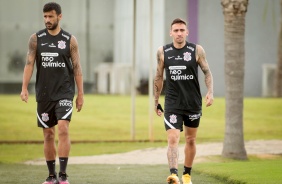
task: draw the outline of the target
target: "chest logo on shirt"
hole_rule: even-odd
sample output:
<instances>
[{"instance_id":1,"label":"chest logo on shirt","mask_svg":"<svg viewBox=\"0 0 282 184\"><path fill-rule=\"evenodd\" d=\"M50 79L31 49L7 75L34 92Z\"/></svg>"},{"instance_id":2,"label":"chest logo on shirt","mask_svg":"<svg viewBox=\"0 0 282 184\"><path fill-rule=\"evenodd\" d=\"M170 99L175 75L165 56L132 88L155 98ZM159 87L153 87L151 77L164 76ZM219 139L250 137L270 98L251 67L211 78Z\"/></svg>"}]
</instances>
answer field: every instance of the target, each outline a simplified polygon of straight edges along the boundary
<instances>
[{"instance_id":1,"label":"chest logo on shirt","mask_svg":"<svg viewBox=\"0 0 282 184\"><path fill-rule=\"evenodd\" d=\"M53 44L55 43L52 43L48 46L51 47L57 47Z\"/></svg>"},{"instance_id":2,"label":"chest logo on shirt","mask_svg":"<svg viewBox=\"0 0 282 184\"><path fill-rule=\"evenodd\" d=\"M62 40L60 41L58 41L58 48L63 49L67 48L66 47L66 42Z\"/></svg>"},{"instance_id":3,"label":"chest logo on shirt","mask_svg":"<svg viewBox=\"0 0 282 184\"><path fill-rule=\"evenodd\" d=\"M173 81L184 80L193 80L194 78L194 76L192 75L186 74L182 72L185 71L187 67L185 66L169 66L169 72L170 76Z\"/></svg>"},{"instance_id":4,"label":"chest logo on shirt","mask_svg":"<svg viewBox=\"0 0 282 184\"><path fill-rule=\"evenodd\" d=\"M55 68L66 67L66 64L63 62L59 62L58 59L59 54L58 53L44 52L42 53L41 54L41 63L44 68L50 68L48 67Z\"/></svg>"},{"instance_id":5,"label":"chest logo on shirt","mask_svg":"<svg viewBox=\"0 0 282 184\"><path fill-rule=\"evenodd\" d=\"M184 57L184 61L190 61L191 59L191 53L189 52L185 52L184 54L183 52Z\"/></svg>"}]
</instances>

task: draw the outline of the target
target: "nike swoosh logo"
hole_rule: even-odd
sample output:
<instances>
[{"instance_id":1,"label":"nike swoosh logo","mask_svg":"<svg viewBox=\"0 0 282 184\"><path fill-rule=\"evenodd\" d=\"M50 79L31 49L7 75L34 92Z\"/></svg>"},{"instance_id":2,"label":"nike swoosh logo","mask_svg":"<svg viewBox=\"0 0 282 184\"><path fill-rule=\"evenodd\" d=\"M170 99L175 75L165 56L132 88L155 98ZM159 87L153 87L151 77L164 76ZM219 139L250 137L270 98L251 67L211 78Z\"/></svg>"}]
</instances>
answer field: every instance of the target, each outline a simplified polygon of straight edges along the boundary
<instances>
[{"instance_id":1,"label":"nike swoosh logo","mask_svg":"<svg viewBox=\"0 0 282 184\"><path fill-rule=\"evenodd\" d=\"M42 43L41 46L43 46L49 43Z\"/></svg>"},{"instance_id":2,"label":"nike swoosh logo","mask_svg":"<svg viewBox=\"0 0 282 184\"><path fill-rule=\"evenodd\" d=\"M172 57L168 57L168 59L174 58L174 56L170 56Z\"/></svg>"}]
</instances>

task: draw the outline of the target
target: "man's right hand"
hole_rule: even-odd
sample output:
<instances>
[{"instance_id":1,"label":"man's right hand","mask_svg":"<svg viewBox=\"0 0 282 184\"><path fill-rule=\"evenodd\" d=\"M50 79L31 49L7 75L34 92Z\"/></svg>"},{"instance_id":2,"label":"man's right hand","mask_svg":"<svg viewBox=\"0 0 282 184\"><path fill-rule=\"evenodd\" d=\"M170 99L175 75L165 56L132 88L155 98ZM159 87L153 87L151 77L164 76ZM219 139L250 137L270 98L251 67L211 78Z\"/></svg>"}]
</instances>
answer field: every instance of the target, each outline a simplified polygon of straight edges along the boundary
<instances>
[{"instance_id":1,"label":"man's right hand","mask_svg":"<svg viewBox=\"0 0 282 184\"><path fill-rule=\"evenodd\" d=\"M157 115L160 116L162 115L163 111L163 109L161 105L159 103L156 107L155 105L155 110Z\"/></svg>"}]
</instances>

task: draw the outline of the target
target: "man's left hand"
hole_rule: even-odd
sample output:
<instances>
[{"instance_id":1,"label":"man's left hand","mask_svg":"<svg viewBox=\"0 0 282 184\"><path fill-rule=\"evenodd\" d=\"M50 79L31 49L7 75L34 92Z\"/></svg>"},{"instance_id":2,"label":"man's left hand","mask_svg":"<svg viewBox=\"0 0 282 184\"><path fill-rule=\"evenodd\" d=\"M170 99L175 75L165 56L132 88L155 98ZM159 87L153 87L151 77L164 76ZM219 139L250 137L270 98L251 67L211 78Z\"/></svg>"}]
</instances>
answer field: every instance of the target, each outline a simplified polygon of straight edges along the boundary
<instances>
[{"instance_id":1,"label":"man's left hand","mask_svg":"<svg viewBox=\"0 0 282 184\"><path fill-rule=\"evenodd\" d=\"M84 98L83 95L78 95L76 99L76 106L77 112L80 112L82 108L84 102Z\"/></svg>"}]
</instances>

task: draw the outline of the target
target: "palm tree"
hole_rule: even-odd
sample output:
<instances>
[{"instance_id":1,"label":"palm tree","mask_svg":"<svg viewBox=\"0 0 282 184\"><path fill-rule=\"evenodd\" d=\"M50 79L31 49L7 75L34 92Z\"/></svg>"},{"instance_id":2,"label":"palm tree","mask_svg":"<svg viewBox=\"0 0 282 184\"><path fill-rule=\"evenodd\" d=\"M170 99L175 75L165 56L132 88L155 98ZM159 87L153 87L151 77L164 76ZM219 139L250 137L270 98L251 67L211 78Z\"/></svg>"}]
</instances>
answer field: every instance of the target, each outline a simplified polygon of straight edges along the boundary
<instances>
[{"instance_id":1,"label":"palm tree","mask_svg":"<svg viewBox=\"0 0 282 184\"><path fill-rule=\"evenodd\" d=\"M224 157L238 159L247 159L247 155L244 144L243 123L243 102L244 98L243 94L244 84L244 76L245 54L245 44L244 40L245 36L245 17L247 10L248 4L248 0L221 0L221 4L223 8L224 19L224 23L225 41L224 40L225 48L225 83L226 105L225 122L226 120L225 134L222 155Z\"/></svg>"},{"instance_id":2,"label":"palm tree","mask_svg":"<svg viewBox=\"0 0 282 184\"><path fill-rule=\"evenodd\" d=\"M280 32L279 36L278 51L278 57L276 73L275 82L275 96L278 97L282 97L282 0L280 2Z\"/></svg>"}]
</instances>

